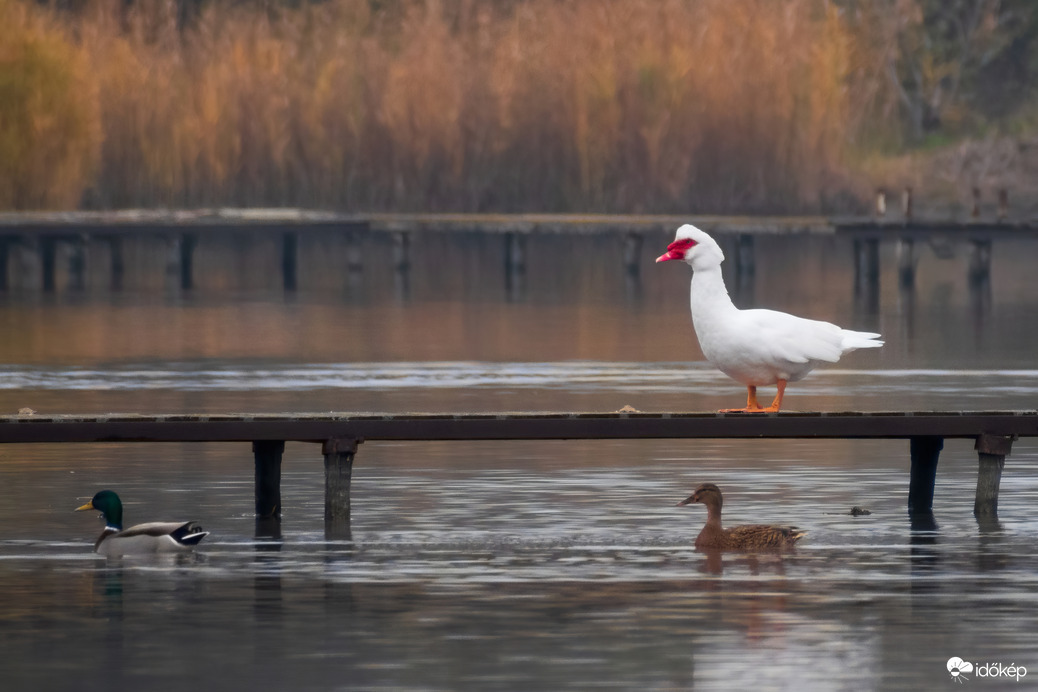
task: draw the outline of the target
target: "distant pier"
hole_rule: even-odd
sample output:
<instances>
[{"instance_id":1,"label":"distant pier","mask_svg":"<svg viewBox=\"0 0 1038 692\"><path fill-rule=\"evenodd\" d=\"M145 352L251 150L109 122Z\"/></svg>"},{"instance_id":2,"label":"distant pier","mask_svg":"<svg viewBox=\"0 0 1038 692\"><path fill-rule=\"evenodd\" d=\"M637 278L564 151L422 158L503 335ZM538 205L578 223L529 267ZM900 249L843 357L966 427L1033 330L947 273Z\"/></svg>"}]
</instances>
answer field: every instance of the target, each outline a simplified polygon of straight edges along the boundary
<instances>
[{"instance_id":1,"label":"distant pier","mask_svg":"<svg viewBox=\"0 0 1038 692\"><path fill-rule=\"evenodd\" d=\"M126 248L131 239L155 241L165 244L165 274L172 285L184 291L195 288L199 253L205 252L207 240L229 237L244 243L273 243L277 248L282 288L294 292L300 280L299 240L324 233L354 239L365 234L388 234L392 244L391 263L393 271L406 275L412 264L414 240L428 233L481 233L499 236L507 283L526 273L526 238L532 234L610 234L622 245L623 271L636 278L641 270L643 237L650 233L672 233L680 224L691 223L719 237L737 277L752 277L755 270L754 239L763 235L823 235L853 238L855 251L855 287L873 291L880 276L879 242L889 241L898 243L898 275L903 287L914 283L920 243L936 241L968 243L971 250L967 273L971 282L985 282L991 275L991 243L1008 238L1038 238L1038 222L1006 219L940 220L878 216L849 218L664 215L530 214L352 214L286 209L226 209L194 211L133 210L116 212L0 213L0 291L11 290L14 262L33 266L36 290L54 292L60 283L72 290L83 287L89 264L100 262L107 268L110 289L121 290L129 261ZM352 245L339 258L344 273L361 269L367 259Z\"/></svg>"}]
</instances>

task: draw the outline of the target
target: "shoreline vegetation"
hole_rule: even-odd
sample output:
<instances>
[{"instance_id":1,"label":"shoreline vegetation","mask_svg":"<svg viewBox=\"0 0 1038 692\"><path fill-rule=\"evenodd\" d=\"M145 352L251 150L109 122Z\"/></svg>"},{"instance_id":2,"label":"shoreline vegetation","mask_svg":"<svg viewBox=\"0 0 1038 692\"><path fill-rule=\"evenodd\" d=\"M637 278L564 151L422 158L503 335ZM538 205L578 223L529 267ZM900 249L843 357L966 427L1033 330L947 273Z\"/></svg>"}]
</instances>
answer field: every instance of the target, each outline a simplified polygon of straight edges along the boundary
<instances>
[{"instance_id":1,"label":"shoreline vegetation","mask_svg":"<svg viewBox=\"0 0 1038 692\"><path fill-rule=\"evenodd\" d=\"M1027 32L1000 15L1008 4L977 1L973 32L951 56L915 58L909 38L933 29L923 0L887 3L811 0L332 0L316 3L84 0L53 6L20 0L0 0L0 210L239 207L301 207L352 211L686 213L835 213L866 211L875 187L910 185L943 200L965 200L971 187L1009 186L1017 197L1027 192L1026 136L998 132L993 117L970 108L970 79L984 81L975 54L1007 56ZM951 131L948 145L930 150L920 144ZM1013 103L1013 123L1026 122Z\"/></svg>"}]
</instances>

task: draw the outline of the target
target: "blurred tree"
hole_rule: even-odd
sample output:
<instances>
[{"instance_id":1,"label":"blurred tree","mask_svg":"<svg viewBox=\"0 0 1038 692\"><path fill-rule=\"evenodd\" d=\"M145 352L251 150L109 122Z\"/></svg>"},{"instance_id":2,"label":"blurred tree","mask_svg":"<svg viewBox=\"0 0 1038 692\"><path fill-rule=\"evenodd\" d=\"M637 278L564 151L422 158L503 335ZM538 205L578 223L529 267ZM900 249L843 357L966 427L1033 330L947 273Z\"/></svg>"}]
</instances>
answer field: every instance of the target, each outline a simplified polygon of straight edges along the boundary
<instances>
[{"instance_id":1,"label":"blurred tree","mask_svg":"<svg viewBox=\"0 0 1038 692\"><path fill-rule=\"evenodd\" d=\"M1023 73L1026 79L1033 71L1032 45L1038 33L1038 5L1028 0L843 0L838 3L864 40L870 43L894 99L898 104L906 134L911 141L919 141L929 134L939 131L947 132L977 115L991 110L990 99L996 97L1003 112L1023 96L1017 91L997 90L1002 81L993 66L1014 66L1017 79Z\"/></svg>"}]
</instances>

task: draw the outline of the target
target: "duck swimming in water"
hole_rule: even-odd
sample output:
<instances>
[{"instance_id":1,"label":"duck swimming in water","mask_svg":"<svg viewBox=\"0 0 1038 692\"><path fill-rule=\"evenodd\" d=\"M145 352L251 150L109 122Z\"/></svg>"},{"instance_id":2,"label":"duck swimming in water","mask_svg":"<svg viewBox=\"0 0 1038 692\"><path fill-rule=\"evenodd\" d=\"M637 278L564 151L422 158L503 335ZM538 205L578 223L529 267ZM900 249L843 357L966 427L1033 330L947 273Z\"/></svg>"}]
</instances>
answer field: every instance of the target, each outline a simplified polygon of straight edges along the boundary
<instances>
[{"instance_id":1,"label":"duck swimming in water","mask_svg":"<svg viewBox=\"0 0 1038 692\"><path fill-rule=\"evenodd\" d=\"M96 510L100 512L105 522L105 527L94 546L94 551L112 558L129 554L143 554L160 553L190 550L209 534L195 522L152 522L135 525L125 529L122 528L123 507L119 496L111 490L102 490L95 494L91 501L77 508L76 511Z\"/></svg>"},{"instance_id":2,"label":"duck swimming in water","mask_svg":"<svg viewBox=\"0 0 1038 692\"><path fill-rule=\"evenodd\" d=\"M707 522L695 541L695 548L702 549L745 550L771 550L791 547L807 533L794 527L765 525L741 525L726 529L722 528L721 513L723 498L720 489L714 483L704 483L697 487L691 496L680 502L678 507L698 502L706 505L708 513Z\"/></svg>"}]
</instances>

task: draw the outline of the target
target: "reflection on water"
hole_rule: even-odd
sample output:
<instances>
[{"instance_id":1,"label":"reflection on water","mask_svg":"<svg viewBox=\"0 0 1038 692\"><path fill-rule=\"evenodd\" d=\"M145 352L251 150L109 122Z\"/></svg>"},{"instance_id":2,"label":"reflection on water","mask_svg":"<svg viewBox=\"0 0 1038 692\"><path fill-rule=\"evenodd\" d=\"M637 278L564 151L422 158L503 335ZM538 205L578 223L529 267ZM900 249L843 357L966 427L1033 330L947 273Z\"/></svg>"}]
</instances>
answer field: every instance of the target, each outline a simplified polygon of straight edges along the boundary
<instances>
[{"instance_id":1,"label":"reflection on water","mask_svg":"<svg viewBox=\"0 0 1038 692\"><path fill-rule=\"evenodd\" d=\"M573 469L557 453L566 447L520 449L543 467L529 472L522 459L500 458L495 469L449 469L436 459L380 465L384 455L415 459L423 445L382 445L356 470L353 541L323 540L319 478L300 462L286 472L283 540L250 539L249 495L237 486L194 488L173 475L151 488L145 462L119 469L132 478L127 513L190 507L216 530L195 555L106 561L88 554L94 528L51 511L84 482L92 489L104 474L82 469L56 487L46 486L47 473L32 472L42 507L28 507L26 521L40 520L35 537L0 542L0 584L10 601L3 673L23 690L63 685L70 670L88 670L102 660L118 687L194 684L216 678L239 688L259 686L443 689L587 688L605 676L626 689L800 685L810 688L930 688L943 683L943 662L960 651L980 660L1031 661L1036 653L1038 561L1033 552L1038 449L1021 443L1003 493L1004 526L995 535L978 530L969 503L974 464L966 448L954 449L938 481L938 522L918 526L904 511L905 463L879 458L875 467L829 468L792 458L824 455L824 451L788 443L775 461L747 462L737 454L701 455L687 444L652 443L635 467ZM797 550L780 555L701 555L690 546L706 514L673 505L702 478L714 479L727 491L726 522L795 520L811 530ZM49 666L35 652L61 647L63 666ZM491 445L462 445L461 454L485 453ZM613 444L574 443L605 455ZM882 456L891 446L876 442L866 452ZM866 505L873 514L850 516L852 505Z\"/></svg>"},{"instance_id":2,"label":"reflection on water","mask_svg":"<svg viewBox=\"0 0 1038 692\"><path fill-rule=\"evenodd\" d=\"M355 457L350 538L325 539L321 446L290 442L283 454L282 523L255 518L252 450L249 444L24 445L0 447L0 592L6 596L0 674L5 689L473 689L932 689L948 684L947 658L1038 667L1038 556L1038 444L1021 439L1006 462L996 523L978 522L972 514L978 460L969 440L947 440L938 468L933 515L907 515L908 443L882 440L676 440L429 443L365 443ZM738 402L743 390L700 362L687 315L688 272L682 267L646 267L633 279L624 271L619 249L596 239L533 238L523 248L525 267L508 281L496 246L470 239L453 251L436 239L412 245L407 277L375 267L308 271L302 246L298 292L290 296L201 274L197 293L171 293L129 274L125 285L147 287L114 294L90 284L77 296L12 292L0 297L0 412L28 406L44 412L531 410L711 410ZM738 285L738 300L883 332L888 345L815 373L788 391L791 409L1034 409L1038 387L1033 351L1038 304L1031 285L1027 243L996 251L987 304L975 306L962 268L924 257L911 296L883 273L873 305L855 303L851 249L829 238L798 244L770 238L758 243L755 271ZM120 492L129 522L194 518L212 532L196 553L159 560L105 561L89 552L98 527L75 508L104 486ZM810 532L794 552L780 555L699 554L691 547L706 511L673 506L704 480L724 488L726 523L796 524ZM641 254L660 254L648 238Z\"/></svg>"}]
</instances>

